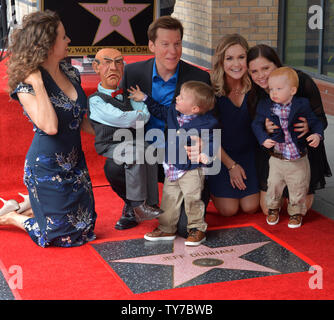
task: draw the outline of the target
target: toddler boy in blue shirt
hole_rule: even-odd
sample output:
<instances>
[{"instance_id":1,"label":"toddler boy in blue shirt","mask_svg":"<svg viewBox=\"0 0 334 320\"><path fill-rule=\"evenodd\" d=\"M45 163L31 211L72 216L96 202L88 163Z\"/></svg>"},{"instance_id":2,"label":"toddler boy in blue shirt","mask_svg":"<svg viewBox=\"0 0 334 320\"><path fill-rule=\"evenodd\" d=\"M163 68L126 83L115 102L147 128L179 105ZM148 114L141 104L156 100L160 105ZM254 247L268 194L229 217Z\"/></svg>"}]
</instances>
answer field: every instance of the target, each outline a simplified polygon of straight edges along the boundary
<instances>
[{"instance_id":1,"label":"toddler boy in blue shirt","mask_svg":"<svg viewBox=\"0 0 334 320\"><path fill-rule=\"evenodd\" d=\"M201 198L205 176L201 163L207 163L210 155L201 153L198 161L194 163L187 158L185 148L189 142L189 134L196 131L213 155L218 147L213 142L213 130L219 128L218 121L212 113L215 103L215 95L212 87L205 83L198 81L187 81L181 85L180 93L176 98L176 103L167 107L157 103L153 98L143 93L139 87L129 89L130 94L129 98L138 101L145 101L151 114L167 123L167 141L165 145L165 159L163 164L165 173L165 178L161 203L164 214L159 217L159 226L151 232L145 234L144 238L149 241L174 240L183 200L188 221L187 230L189 234L184 244L188 246L197 246L206 240L206 231L207 225L204 219L205 205ZM204 141L204 130L208 131L207 139Z\"/></svg>"}]
</instances>

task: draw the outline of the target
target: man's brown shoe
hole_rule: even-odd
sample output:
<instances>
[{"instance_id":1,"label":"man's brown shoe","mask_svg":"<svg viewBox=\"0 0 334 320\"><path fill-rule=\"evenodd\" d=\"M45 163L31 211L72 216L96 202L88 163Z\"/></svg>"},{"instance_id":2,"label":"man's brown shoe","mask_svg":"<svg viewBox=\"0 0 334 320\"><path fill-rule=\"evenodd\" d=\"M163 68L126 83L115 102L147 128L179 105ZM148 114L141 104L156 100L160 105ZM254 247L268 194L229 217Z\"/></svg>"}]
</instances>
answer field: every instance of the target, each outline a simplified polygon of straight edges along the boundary
<instances>
[{"instance_id":1,"label":"man's brown shoe","mask_svg":"<svg viewBox=\"0 0 334 320\"><path fill-rule=\"evenodd\" d=\"M279 209L268 209L268 215L266 219L267 223L270 225L276 225L278 223L279 219Z\"/></svg>"},{"instance_id":2,"label":"man's brown shoe","mask_svg":"<svg viewBox=\"0 0 334 320\"><path fill-rule=\"evenodd\" d=\"M167 241L174 240L176 237L176 235L172 233L166 233L162 231L158 228L157 228L150 232L145 234L144 237L146 240L151 241L161 241L159 240Z\"/></svg>"},{"instance_id":3,"label":"man's brown shoe","mask_svg":"<svg viewBox=\"0 0 334 320\"><path fill-rule=\"evenodd\" d=\"M154 219L160 216L164 211L162 210L158 207L157 206L155 207L148 206L148 205L144 203L134 208L133 207L134 214L138 222Z\"/></svg>"},{"instance_id":4,"label":"man's brown shoe","mask_svg":"<svg viewBox=\"0 0 334 320\"><path fill-rule=\"evenodd\" d=\"M185 245L188 246L197 246L199 245L206 240L206 238L205 233L199 230L194 228L195 229L190 229L189 234L185 242Z\"/></svg>"},{"instance_id":5,"label":"man's brown shoe","mask_svg":"<svg viewBox=\"0 0 334 320\"><path fill-rule=\"evenodd\" d=\"M301 226L302 222L302 215L300 214L296 214L291 216L290 215L288 226L290 228L297 228Z\"/></svg>"}]
</instances>

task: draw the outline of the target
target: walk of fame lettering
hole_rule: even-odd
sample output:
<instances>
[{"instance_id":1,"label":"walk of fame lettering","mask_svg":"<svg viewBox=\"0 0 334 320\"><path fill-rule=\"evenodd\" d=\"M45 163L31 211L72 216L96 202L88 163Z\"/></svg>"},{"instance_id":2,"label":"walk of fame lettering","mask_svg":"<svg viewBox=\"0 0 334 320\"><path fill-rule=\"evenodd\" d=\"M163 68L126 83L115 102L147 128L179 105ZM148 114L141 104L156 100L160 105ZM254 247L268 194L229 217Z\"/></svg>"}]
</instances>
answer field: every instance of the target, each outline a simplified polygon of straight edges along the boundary
<instances>
[{"instance_id":1,"label":"walk of fame lettering","mask_svg":"<svg viewBox=\"0 0 334 320\"><path fill-rule=\"evenodd\" d=\"M83 46L79 47L69 47L69 55L95 55L99 50L103 48L103 46L92 47L84 46L86 47ZM131 46L127 47L123 46L114 46L114 48L118 50L123 54L149 54L149 50L148 50L147 46L135 46L131 47Z\"/></svg>"},{"instance_id":2,"label":"walk of fame lettering","mask_svg":"<svg viewBox=\"0 0 334 320\"><path fill-rule=\"evenodd\" d=\"M181 258L182 260L184 257L184 255L175 255L171 256L167 256L163 257L163 260L171 260L175 259L173 260Z\"/></svg>"},{"instance_id":3,"label":"walk of fame lettering","mask_svg":"<svg viewBox=\"0 0 334 320\"><path fill-rule=\"evenodd\" d=\"M103 6L104 7L98 6L94 6L92 9L92 11L93 13L100 12L116 13L121 12L136 12L137 10L137 8L135 7L121 7Z\"/></svg>"},{"instance_id":4,"label":"walk of fame lettering","mask_svg":"<svg viewBox=\"0 0 334 320\"><path fill-rule=\"evenodd\" d=\"M217 255L229 253L235 252L234 251L233 247L232 249L219 250L213 251L208 251L196 253L195 251L195 253L191 253L190 256L193 257L203 256L212 255Z\"/></svg>"}]
</instances>

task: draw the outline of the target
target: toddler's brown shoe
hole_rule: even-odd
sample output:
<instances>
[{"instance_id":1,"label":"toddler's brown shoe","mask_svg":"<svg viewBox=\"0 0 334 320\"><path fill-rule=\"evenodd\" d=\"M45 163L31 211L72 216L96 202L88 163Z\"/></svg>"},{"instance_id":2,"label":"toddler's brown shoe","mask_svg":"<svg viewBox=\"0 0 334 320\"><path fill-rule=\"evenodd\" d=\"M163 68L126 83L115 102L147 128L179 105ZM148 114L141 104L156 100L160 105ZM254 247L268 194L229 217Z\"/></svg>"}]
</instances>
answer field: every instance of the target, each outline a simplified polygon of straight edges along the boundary
<instances>
[{"instance_id":1,"label":"toddler's brown shoe","mask_svg":"<svg viewBox=\"0 0 334 320\"><path fill-rule=\"evenodd\" d=\"M174 240L176 237L176 235L172 233L166 233L162 231L158 228L157 228L150 232L145 234L144 237L146 240L151 241L161 241L159 240L167 241Z\"/></svg>"},{"instance_id":2,"label":"toddler's brown shoe","mask_svg":"<svg viewBox=\"0 0 334 320\"><path fill-rule=\"evenodd\" d=\"M268 209L268 215L266 219L267 223L270 225L276 225L279 221L279 209Z\"/></svg>"},{"instance_id":3,"label":"toddler's brown shoe","mask_svg":"<svg viewBox=\"0 0 334 320\"><path fill-rule=\"evenodd\" d=\"M194 229L190 229L189 234L185 242L185 245L188 246L197 246L199 245L206 240L206 238L205 233L197 229L193 228Z\"/></svg>"},{"instance_id":4,"label":"toddler's brown shoe","mask_svg":"<svg viewBox=\"0 0 334 320\"><path fill-rule=\"evenodd\" d=\"M297 228L301 226L302 222L302 215L300 214L296 214L291 216L290 215L288 226L290 228Z\"/></svg>"}]
</instances>

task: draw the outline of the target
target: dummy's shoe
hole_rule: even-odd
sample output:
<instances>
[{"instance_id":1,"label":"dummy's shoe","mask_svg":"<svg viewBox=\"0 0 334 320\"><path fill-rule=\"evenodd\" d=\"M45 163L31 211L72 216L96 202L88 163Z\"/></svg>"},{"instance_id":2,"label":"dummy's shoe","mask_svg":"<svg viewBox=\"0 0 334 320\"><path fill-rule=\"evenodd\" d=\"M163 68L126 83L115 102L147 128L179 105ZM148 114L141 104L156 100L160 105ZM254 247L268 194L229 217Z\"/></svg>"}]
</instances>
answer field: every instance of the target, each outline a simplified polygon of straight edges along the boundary
<instances>
[{"instance_id":1,"label":"dummy's shoe","mask_svg":"<svg viewBox=\"0 0 334 320\"><path fill-rule=\"evenodd\" d=\"M138 225L138 223L134 214L133 209L132 207L126 204L125 204L122 211L122 215L120 219L117 222L115 226L115 229L121 230L128 229L132 228Z\"/></svg>"},{"instance_id":2,"label":"dummy's shoe","mask_svg":"<svg viewBox=\"0 0 334 320\"><path fill-rule=\"evenodd\" d=\"M19 203L19 210L18 208L17 213L21 213L31 208L30 200L29 199L29 195L25 195L20 193L18 193L24 200L24 201Z\"/></svg>"},{"instance_id":3,"label":"dummy's shoe","mask_svg":"<svg viewBox=\"0 0 334 320\"><path fill-rule=\"evenodd\" d=\"M134 213L138 222L142 221L154 219L161 215L165 211L161 210L158 206L154 207L149 206L144 203L134 208L133 209Z\"/></svg>"},{"instance_id":4,"label":"dummy's shoe","mask_svg":"<svg viewBox=\"0 0 334 320\"><path fill-rule=\"evenodd\" d=\"M7 201L1 198L0 199L4 204L2 208L0 210L0 216L3 215L4 215L12 211L15 211L19 209L19 205L17 201L12 199Z\"/></svg>"}]
</instances>

